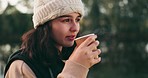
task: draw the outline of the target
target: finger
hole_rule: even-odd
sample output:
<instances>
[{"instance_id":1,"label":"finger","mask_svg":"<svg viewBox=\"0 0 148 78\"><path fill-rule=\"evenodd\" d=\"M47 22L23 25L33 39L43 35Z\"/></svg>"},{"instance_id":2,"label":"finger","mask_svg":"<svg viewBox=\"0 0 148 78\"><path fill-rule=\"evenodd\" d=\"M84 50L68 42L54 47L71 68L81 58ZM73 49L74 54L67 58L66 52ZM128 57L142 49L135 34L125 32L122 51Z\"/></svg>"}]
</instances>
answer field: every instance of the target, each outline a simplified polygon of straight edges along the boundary
<instances>
[{"instance_id":1,"label":"finger","mask_svg":"<svg viewBox=\"0 0 148 78\"><path fill-rule=\"evenodd\" d=\"M92 52L92 59L96 59L99 58L100 53L101 55L101 50L99 49L95 50L97 51Z\"/></svg>"},{"instance_id":2,"label":"finger","mask_svg":"<svg viewBox=\"0 0 148 78\"><path fill-rule=\"evenodd\" d=\"M98 55L93 58L96 59L100 57Z\"/></svg>"},{"instance_id":3,"label":"finger","mask_svg":"<svg viewBox=\"0 0 148 78\"><path fill-rule=\"evenodd\" d=\"M94 41L96 42L91 43L88 47L89 50L93 51L97 50L97 46L99 45L99 41Z\"/></svg>"},{"instance_id":4,"label":"finger","mask_svg":"<svg viewBox=\"0 0 148 78\"><path fill-rule=\"evenodd\" d=\"M97 49L98 55L102 54L101 53L101 49Z\"/></svg>"},{"instance_id":5,"label":"finger","mask_svg":"<svg viewBox=\"0 0 148 78\"><path fill-rule=\"evenodd\" d=\"M94 51L89 51L85 52L85 56L86 55L90 56L90 59L94 59L93 58L100 55L101 54L101 50L99 49L98 49Z\"/></svg>"},{"instance_id":6,"label":"finger","mask_svg":"<svg viewBox=\"0 0 148 78\"><path fill-rule=\"evenodd\" d=\"M92 54L94 57L100 55L101 54L101 50L99 49L98 49L94 51L93 50Z\"/></svg>"},{"instance_id":7,"label":"finger","mask_svg":"<svg viewBox=\"0 0 148 78\"><path fill-rule=\"evenodd\" d=\"M101 61L101 57L99 57L97 58L92 60L92 63L93 65L99 63Z\"/></svg>"},{"instance_id":8,"label":"finger","mask_svg":"<svg viewBox=\"0 0 148 78\"><path fill-rule=\"evenodd\" d=\"M93 42L94 42L97 37L96 35L92 35L86 39L82 44L83 46L87 46Z\"/></svg>"}]
</instances>

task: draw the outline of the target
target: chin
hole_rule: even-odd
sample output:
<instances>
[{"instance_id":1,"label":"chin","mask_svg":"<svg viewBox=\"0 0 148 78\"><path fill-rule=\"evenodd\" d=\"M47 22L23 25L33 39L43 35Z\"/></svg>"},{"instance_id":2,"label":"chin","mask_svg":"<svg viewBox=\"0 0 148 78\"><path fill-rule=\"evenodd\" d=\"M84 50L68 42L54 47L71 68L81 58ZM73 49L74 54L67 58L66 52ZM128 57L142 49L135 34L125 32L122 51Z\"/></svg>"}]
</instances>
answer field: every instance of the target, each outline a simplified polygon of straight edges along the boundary
<instances>
[{"instance_id":1,"label":"chin","mask_svg":"<svg viewBox=\"0 0 148 78\"><path fill-rule=\"evenodd\" d=\"M69 47L73 46L74 42L73 43L69 43L65 45L65 47Z\"/></svg>"}]
</instances>

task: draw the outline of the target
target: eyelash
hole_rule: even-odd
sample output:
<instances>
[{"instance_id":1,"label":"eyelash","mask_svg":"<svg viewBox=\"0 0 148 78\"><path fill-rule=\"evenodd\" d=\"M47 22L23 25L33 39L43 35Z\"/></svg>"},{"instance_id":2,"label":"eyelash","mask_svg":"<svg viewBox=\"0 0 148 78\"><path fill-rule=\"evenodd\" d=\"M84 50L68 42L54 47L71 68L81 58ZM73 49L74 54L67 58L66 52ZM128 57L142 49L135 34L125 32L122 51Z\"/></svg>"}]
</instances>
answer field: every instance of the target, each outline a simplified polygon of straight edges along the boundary
<instances>
[{"instance_id":1,"label":"eyelash","mask_svg":"<svg viewBox=\"0 0 148 78\"><path fill-rule=\"evenodd\" d=\"M69 19L64 19L63 22L69 22L71 20Z\"/></svg>"},{"instance_id":2,"label":"eyelash","mask_svg":"<svg viewBox=\"0 0 148 78\"><path fill-rule=\"evenodd\" d=\"M75 20L77 21L75 22L80 22L81 19L79 18Z\"/></svg>"},{"instance_id":3,"label":"eyelash","mask_svg":"<svg viewBox=\"0 0 148 78\"><path fill-rule=\"evenodd\" d=\"M69 19L64 19L63 22L69 22L73 20L71 19L67 18ZM76 18L76 22L79 22L80 21L79 17L77 20Z\"/></svg>"}]
</instances>

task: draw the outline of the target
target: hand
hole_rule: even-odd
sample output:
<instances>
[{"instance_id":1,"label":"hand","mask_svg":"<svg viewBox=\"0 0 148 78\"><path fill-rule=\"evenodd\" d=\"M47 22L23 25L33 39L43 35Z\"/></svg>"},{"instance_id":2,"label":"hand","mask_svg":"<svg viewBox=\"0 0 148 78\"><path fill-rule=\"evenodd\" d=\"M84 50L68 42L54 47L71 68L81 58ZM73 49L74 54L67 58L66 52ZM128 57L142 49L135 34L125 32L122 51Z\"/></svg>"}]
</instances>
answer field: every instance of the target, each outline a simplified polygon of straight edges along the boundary
<instances>
[{"instance_id":1,"label":"hand","mask_svg":"<svg viewBox=\"0 0 148 78\"><path fill-rule=\"evenodd\" d=\"M101 52L101 50L100 49L96 49L99 44L99 41L94 40L98 37L95 35L94 35L89 37L83 42L82 43L82 44L76 48L72 54L69 59L70 60L74 62L78 63L88 68L89 68L95 64L100 62L101 61L101 57L98 57L98 56Z\"/></svg>"}]
</instances>

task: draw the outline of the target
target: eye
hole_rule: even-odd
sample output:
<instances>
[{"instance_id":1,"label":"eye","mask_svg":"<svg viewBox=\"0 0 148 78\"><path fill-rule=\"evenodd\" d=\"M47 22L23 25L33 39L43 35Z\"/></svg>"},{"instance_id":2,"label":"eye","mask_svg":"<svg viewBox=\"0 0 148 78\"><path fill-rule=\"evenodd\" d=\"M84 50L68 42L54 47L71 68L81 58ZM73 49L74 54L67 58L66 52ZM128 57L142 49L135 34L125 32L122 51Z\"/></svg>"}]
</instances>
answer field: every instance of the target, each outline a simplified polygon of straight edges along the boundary
<instances>
[{"instance_id":1,"label":"eye","mask_svg":"<svg viewBox=\"0 0 148 78\"><path fill-rule=\"evenodd\" d=\"M80 22L80 18L78 18L77 17L76 22Z\"/></svg>"},{"instance_id":2,"label":"eye","mask_svg":"<svg viewBox=\"0 0 148 78\"><path fill-rule=\"evenodd\" d=\"M68 18L67 19L63 19L62 23L63 22L70 22L72 20Z\"/></svg>"}]
</instances>

